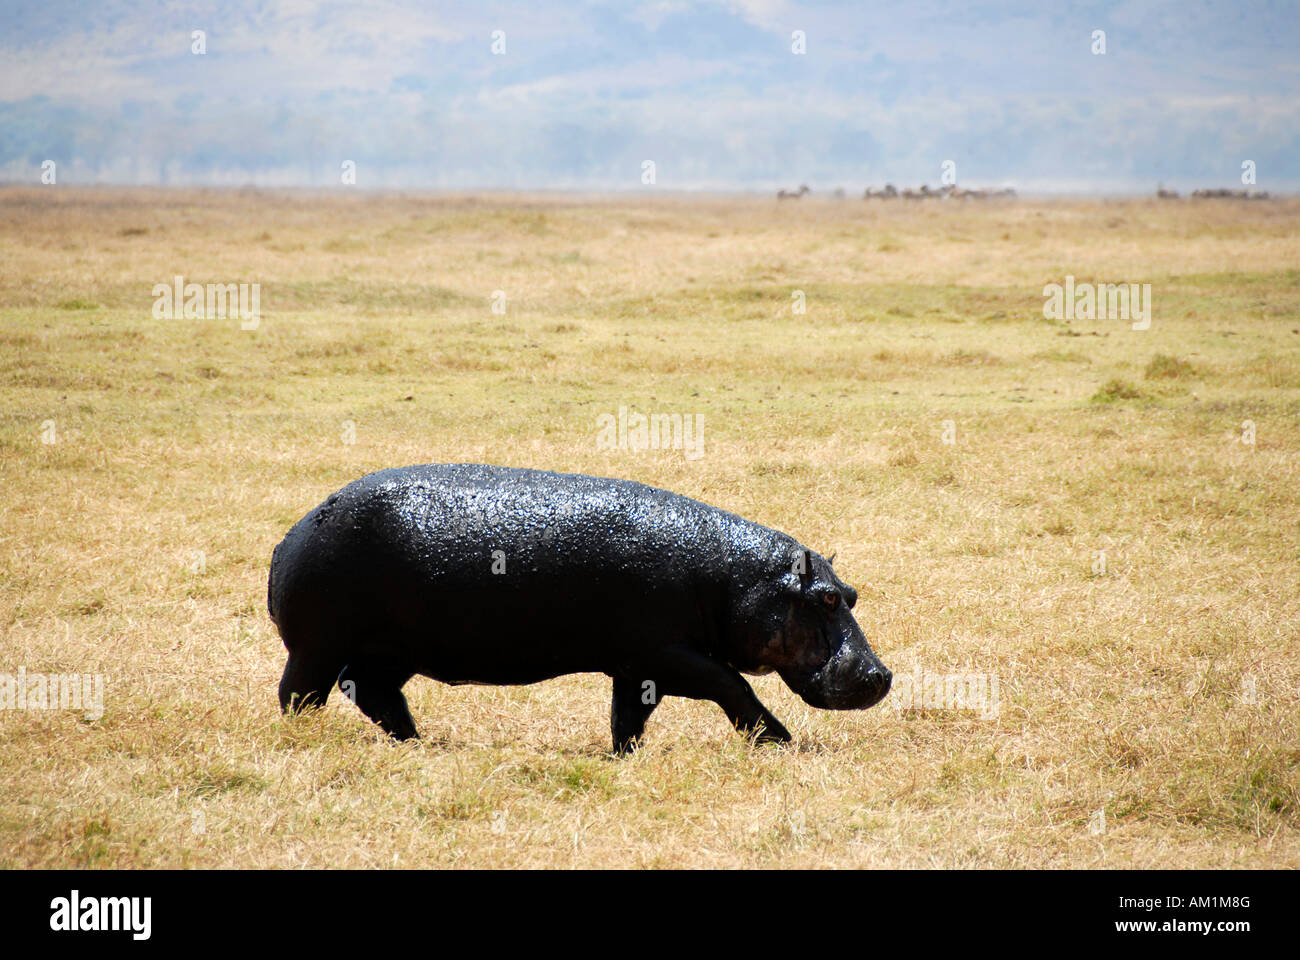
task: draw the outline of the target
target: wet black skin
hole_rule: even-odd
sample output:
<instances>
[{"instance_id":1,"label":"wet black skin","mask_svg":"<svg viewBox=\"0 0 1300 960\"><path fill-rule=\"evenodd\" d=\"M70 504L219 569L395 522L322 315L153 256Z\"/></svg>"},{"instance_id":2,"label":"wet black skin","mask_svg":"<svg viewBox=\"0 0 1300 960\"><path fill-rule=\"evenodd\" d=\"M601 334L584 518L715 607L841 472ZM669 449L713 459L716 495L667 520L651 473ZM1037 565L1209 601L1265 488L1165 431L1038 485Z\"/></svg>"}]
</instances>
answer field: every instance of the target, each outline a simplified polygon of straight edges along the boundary
<instances>
[{"instance_id":1,"label":"wet black skin","mask_svg":"<svg viewBox=\"0 0 1300 960\"><path fill-rule=\"evenodd\" d=\"M640 741L648 715L665 695L713 700L739 730L763 742L785 742L791 736L755 695L741 674L776 671L807 703L823 709L857 709L872 706L888 693L892 675L874 655L852 614L857 593L837 576L826 559L784 534L693 499L631 481L481 465L420 465L370 474L341 489L295 524L272 554L267 604L290 655L278 692L283 710L322 705L335 684L368 716L398 740L419 736L400 689L416 673L450 684L528 684L572 673L602 672L614 679L611 724L615 753L625 753Z\"/></svg>"}]
</instances>

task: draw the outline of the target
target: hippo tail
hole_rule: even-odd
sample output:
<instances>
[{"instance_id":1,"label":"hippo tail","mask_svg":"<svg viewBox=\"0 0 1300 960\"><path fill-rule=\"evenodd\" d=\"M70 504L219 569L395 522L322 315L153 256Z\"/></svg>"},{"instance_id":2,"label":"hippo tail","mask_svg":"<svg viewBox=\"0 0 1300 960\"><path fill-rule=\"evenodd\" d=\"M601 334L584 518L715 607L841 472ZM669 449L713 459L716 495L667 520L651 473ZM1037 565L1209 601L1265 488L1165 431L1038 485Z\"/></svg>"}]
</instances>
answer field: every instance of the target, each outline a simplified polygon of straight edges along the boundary
<instances>
[{"instance_id":1,"label":"hippo tail","mask_svg":"<svg viewBox=\"0 0 1300 960\"><path fill-rule=\"evenodd\" d=\"M275 604L275 588L279 554L283 543L281 542L273 550L268 577L267 590L267 605L268 613L272 622L279 626Z\"/></svg>"}]
</instances>

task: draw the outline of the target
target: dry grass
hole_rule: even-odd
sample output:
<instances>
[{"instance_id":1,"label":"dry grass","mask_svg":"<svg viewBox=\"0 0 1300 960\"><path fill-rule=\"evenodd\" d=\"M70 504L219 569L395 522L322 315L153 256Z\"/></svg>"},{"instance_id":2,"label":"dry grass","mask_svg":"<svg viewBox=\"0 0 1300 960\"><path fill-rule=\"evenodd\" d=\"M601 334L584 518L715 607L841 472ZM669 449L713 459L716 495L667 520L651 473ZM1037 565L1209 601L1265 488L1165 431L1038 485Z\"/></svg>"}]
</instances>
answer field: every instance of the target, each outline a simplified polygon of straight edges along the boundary
<instances>
[{"instance_id":1,"label":"dry grass","mask_svg":"<svg viewBox=\"0 0 1300 960\"><path fill-rule=\"evenodd\" d=\"M977 205L688 198L456 197L67 190L0 191L0 672L106 673L106 713L94 723L71 711L0 710L0 866L1300 866L1297 454L1300 450L1300 203L1027 202ZM446 688L418 677L407 690L425 741L394 747L339 697L317 716L282 719L274 696L284 654L263 606L269 550L293 521L341 484L377 467L435 461L484 461L633 477L704 499L785 530L825 553L860 591L859 620L896 674L976 672L999 680L998 716L948 709L815 712L770 676L754 687L797 737L794 749L754 748L736 737L714 705L671 700L650 720L648 747L626 762L608 759L608 680L582 675L522 689ZM1115 321L1045 321L1041 288L1069 274L1084 282L1151 282L1156 312L1147 332ZM254 332L226 320L154 321L150 288L178 273L193 281L262 283L263 322ZM705 415L705 455L597 450L595 417L620 408ZM508 294L504 317L488 309L493 290ZM805 291L807 314L792 314L792 291Z\"/></svg>"}]
</instances>

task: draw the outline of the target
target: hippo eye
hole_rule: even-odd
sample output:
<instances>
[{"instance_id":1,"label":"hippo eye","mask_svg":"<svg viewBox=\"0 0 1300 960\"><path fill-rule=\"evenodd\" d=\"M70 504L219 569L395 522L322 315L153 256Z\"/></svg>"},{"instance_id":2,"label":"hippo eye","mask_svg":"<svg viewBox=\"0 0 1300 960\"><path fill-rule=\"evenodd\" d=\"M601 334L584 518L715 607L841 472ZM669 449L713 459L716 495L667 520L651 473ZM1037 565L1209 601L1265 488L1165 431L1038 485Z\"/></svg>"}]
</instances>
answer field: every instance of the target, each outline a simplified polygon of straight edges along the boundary
<instances>
[{"instance_id":1,"label":"hippo eye","mask_svg":"<svg viewBox=\"0 0 1300 960\"><path fill-rule=\"evenodd\" d=\"M823 603L829 608L833 609L839 604L840 596L836 591L827 591L822 596Z\"/></svg>"}]
</instances>

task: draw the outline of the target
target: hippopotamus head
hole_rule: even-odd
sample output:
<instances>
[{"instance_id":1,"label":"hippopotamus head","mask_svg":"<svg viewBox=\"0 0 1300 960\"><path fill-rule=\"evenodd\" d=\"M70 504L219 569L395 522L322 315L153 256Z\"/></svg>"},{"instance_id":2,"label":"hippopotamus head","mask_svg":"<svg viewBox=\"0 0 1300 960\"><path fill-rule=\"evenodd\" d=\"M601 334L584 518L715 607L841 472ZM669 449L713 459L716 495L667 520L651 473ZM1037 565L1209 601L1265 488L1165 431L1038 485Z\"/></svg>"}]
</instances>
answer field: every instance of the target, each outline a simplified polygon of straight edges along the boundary
<instances>
[{"instance_id":1,"label":"hippopotamus head","mask_svg":"<svg viewBox=\"0 0 1300 960\"><path fill-rule=\"evenodd\" d=\"M836 575L830 562L820 554L798 547L792 552L782 551L755 582L746 585L734 599L731 662L740 670L751 673L778 672L790 688L812 706L827 709L859 709L869 707L883 699L890 689L892 674L875 655L851 611L857 600L857 592Z\"/></svg>"}]
</instances>

